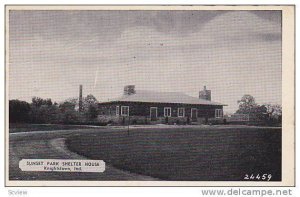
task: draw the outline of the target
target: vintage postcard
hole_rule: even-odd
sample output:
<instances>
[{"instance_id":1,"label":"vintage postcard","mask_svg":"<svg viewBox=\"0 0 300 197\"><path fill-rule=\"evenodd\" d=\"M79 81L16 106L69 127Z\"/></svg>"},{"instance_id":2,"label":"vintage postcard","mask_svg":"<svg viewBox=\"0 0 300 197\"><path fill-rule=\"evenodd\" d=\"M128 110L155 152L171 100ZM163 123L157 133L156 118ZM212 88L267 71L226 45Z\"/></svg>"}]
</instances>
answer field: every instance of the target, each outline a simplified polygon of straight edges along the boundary
<instances>
[{"instance_id":1,"label":"vintage postcard","mask_svg":"<svg viewBox=\"0 0 300 197\"><path fill-rule=\"evenodd\" d=\"M291 5L255 6L71 6L6 5L6 67L6 186L295 186L295 115L294 14L295 7Z\"/></svg>"}]
</instances>

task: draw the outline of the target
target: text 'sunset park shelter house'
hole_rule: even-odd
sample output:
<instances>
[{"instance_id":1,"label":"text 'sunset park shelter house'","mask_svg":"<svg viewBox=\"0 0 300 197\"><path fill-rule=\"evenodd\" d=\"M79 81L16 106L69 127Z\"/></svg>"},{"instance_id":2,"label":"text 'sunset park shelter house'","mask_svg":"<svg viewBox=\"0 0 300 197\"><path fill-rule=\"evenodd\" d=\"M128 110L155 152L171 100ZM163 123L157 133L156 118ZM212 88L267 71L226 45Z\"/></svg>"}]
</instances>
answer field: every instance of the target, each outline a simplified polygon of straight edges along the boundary
<instances>
[{"instance_id":1,"label":"text 'sunset park shelter house'","mask_svg":"<svg viewBox=\"0 0 300 197\"><path fill-rule=\"evenodd\" d=\"M189 96L183 93L173 92L159 92L140 90L135 90L135 85L129 85L124 87L124 92L122 97L106 102L99 103L99 114L98 119L102 122L108 122L122 124L130 122L130 124L154 124L165 123L169 124L206 123L210 121L222 121L224 104L211 101L211 91L207 90L205 86L203 90L199 92L199 98Z\"/></svg>"}]
</instances>

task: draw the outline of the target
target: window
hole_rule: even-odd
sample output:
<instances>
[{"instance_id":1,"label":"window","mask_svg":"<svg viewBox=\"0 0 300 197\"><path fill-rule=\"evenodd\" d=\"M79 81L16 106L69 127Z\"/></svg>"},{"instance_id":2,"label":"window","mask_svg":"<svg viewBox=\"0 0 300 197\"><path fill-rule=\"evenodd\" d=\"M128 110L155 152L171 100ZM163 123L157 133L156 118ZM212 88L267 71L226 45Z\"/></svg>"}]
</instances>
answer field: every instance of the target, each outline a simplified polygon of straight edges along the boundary
<instances>
[{"instance_id":1,"label":"window","mask_svg":"<svg viewBox=\"0 0 300 197\"><path fill-rule=\"evenodd\" d=\"M120 114L120 107L118 106L116 106L116 115L119 116Z\"/></svg>"},{"instance_id":2,"label":"window","mask_svg":"<svg viewBox=\"0 0 300 197\"><path fill-rule=\"evenodd\" d=\"M121 115L124 116L129 116L129 106L121 106Z\"/></svg>"},{"instance_id":3,"label":"window","mask_svg":"<svg viewBox=\"0 0 300 197\"><path fill-rule=\"evenodd\" d=\"M184 117L185 115L185 109L183 108L178 108L178 117Z\"/></svg>"},{"instance_id":4,"label":"window","mask_svg":"<svg viewBox=\"0 0 300 197\"><path fill-rule=\"evenodd\" d=\"M171 107L165 107L164 110L164 117L171 117Z\"/></svg>"},{"instance_id":5,"label":"window","mask_svg":"<svg viewBox=\"0 0 300 197\"><path fill-rule=\"evenodd\" d=\"M223 117L223 110L221 109L216 109L215 112L215 118L219 118Z\"/></svg>"}]
</instances>

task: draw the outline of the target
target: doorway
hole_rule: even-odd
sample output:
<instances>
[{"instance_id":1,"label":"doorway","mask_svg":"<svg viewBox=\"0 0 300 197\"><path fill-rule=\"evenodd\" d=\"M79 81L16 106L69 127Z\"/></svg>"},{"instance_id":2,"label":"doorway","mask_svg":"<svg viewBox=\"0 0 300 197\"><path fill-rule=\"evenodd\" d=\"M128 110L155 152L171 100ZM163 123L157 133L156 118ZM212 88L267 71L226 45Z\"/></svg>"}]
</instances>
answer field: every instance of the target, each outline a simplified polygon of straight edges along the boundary
<instances>
[{"instance_id":1,"label":"doorway","mask_svg":"<svg viewBox=\"0 0 300 197\"><path fill-rule=\"evenodd\" d=\"M196 108L192 108L191 111L191 116L192 122L196 122L197 120L197 109Z\"/></svg>"},{"instance_id":2,"label":"doorway","mask_svg":"<svg viewBox=\"0 0 300 197\"><path fill-rule=\"evenodd\" d=\"M150 120L152 121L156 121L157 119L157 107L150 107Z\"/></svg>"}]
</instances>

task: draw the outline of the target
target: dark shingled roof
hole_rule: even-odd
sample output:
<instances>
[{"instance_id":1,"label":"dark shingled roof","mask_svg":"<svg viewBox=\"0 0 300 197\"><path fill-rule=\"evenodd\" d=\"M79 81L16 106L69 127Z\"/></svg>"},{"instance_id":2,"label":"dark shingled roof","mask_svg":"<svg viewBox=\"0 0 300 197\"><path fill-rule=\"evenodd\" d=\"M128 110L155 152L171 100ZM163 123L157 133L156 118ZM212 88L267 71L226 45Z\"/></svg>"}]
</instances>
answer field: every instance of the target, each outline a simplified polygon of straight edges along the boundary
<instances>
[{"instance_id":1,"label":"dark shingled roof","mask_svg":"<svg viewBox=\"0 0 300 197\"><path fill-rule=\"evenodd\" d=\"M207 100L201 99L187 95L183 93L177 92L159 92L140 90L136 90L136 93L131 95L124 95L121 97L112 100L108 102L104 102L102 103L119 102L138 102L159 103L178 103L189 104L208 105L220 105L225 106L225 104L220 103Z\"/></svg>"}]
</instances>

